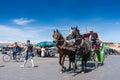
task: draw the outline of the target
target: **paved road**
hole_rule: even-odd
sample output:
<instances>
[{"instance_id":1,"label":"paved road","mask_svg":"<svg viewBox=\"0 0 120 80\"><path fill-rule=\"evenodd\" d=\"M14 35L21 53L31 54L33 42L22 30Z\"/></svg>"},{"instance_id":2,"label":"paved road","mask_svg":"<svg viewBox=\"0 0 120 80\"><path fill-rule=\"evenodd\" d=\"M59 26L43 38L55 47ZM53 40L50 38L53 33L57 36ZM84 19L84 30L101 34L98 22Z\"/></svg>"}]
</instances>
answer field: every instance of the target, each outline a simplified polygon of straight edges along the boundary
<instances>
[{"instance_id":1,"label":"paved road","mask_svg":"<svg viewBox=\"0 0 120 80\"><path fill-rule=\"evenodd\" d=\"M92 63L89 62L88 64L89 68L88 66L88 72L84 74L80 73L79 72L76 76L72 76L70 72L66 72L62 74L60 72L60 67L58 63L58 57L50 58L43 58L35 57L34 60L36 66L35 68L31 68L31 66L30 62L28 62L25 68L20 68L19 66L23 63L21 62L14 62L12 61L8 63L4 63L1 58L2 58L2 56L0 53L0 80L119 80L120 68L120 56L108 56L108 58L106 60L106 64L103 66L98 66L100 67L96 70L93 70ZM66 58L65 65L68 66L68 62ZM81 62L77 63L80 64L80 63ZM2 67L3 66L5 67Z\"/></svg>"}]
</instances>

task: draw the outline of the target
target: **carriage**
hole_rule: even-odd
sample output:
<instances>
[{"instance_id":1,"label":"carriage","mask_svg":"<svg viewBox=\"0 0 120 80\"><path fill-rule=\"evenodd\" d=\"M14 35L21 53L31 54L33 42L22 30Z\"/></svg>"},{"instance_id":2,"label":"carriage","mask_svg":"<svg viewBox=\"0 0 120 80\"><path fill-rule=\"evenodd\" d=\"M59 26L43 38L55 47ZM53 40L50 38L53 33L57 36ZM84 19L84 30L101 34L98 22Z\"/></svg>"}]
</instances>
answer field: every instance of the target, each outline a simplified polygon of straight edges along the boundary
<instances>
[{"instance_id":1,"label":"carriage","mask_svg":"<svg viewBox=\"0 0 120 80\"><path fill-rule=\"evenodd\" d=\"M66 40L58 30L54 30L52 37L53 37L53 42L57 43L56 44L57 49L58 47L59 59L59 63L61 67L61 72L64 72L66 69L65 65L64 67L65 56L68 55L69 61L69 71L71 68L71 61L73 65L72 65L73 67L74 73L77 68L77 58L78 56L81 60L82 70L82 72L86 72L86 66L87 68L86 64L88 60L89 56L91 56L91 52L93 54L92 58L93 58L95 65L95 70L98 66L98 61L103 63L104 61L104 55L105 45L103 42L101 47L99 43L99 47L96 43L96 48L93 50L92 51L90 47L90 43L91 42L87 41L90 34L88 33L82 35L86 40L82 40L84 39L80 37L82 36L81 35L80 33L78 28L77 27L73 27L73 29L71 26L71 33L69 33L69 34L66 38ZM70 45L70 43L65 41L67 40L69 41L73 39L75 40L74 44ZM96 33L94 33L96 36L98 39L98 34ZM83 41L83 44L82 42Z\"/></svg>"},{"instance_id":2,"label":"carriage","mask_svg":"<svg viewBox=\"0 0 120 80\"><path fill-rule=\"evenodd\" d=\"M94 32L93 34L96 36L97 40L95 46L94 44L94 49L90 51L94 52L93 53L94 57L96 57L97 56L97 59L98 61L103 63L105 58L105 56L104 52L106 47L104 43L101 42L98 38L99 38L98 33ZM82 35L85 39L86 41L89 37L90 33L85 33L87 34L82 34ZM96 56L95 56L95 55L96 55Z\"/></svg>"}]
</instances>

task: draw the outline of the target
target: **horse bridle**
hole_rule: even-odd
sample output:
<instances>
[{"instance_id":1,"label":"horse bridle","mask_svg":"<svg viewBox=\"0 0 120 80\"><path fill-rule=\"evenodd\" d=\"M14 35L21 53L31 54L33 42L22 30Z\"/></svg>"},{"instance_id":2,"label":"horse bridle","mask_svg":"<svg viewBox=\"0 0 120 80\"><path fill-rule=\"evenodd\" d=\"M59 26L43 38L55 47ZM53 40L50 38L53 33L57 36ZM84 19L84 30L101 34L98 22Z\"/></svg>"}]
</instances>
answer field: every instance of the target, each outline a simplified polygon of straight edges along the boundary
<instances>
[{"instance_id":1,"label":"horse bridle","mask_svg":"<svg viewBox=\"0 0 120 80\"><path fill-rule=\"evenodd\" d=\"M64 41L65 43L65 41L64 37L61 41L61 35L58 35L60 36L56 39L55 43L58 44L56 43Z\"/></svg>"},{"instance_id":2,"label":"horse bridle","mask_svg":"<svg viewBox=\"0 0 120 80\"><path fill-rule=\"evenodd\" d=\"M79 37L78 32L76 36L74 32L73 35L75 39L76 40L80 40L82 38L78 37L77 37L78 35Z\"/></svg>"},{"instance_id":3,"label":"horse bridle","mask_svg":"<svg viewBox=\"0 0 120 80\"><path fill-rule=\"evenodd\" d=\"M73 36L75 39L75 41L80 40L81 40L81 37L78 35L80 34L75 31L73 34ZM76 33L76 34L75 35L75 33ZM75 46L75 45L74 44L74 46Z\"/></svg>"}]
</instances>

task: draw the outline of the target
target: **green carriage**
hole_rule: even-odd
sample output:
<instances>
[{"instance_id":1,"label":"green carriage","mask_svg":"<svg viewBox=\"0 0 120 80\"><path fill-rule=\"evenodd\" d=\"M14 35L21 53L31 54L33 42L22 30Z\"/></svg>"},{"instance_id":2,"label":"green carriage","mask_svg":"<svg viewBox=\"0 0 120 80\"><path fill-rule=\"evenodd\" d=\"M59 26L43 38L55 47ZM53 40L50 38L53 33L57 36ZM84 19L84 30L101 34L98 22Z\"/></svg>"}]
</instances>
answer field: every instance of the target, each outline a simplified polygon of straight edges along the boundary
<instances>
[{"instance_id":1,"label":"green carriage","mask_svg":"<svg viewBox=\"0 0 120 80\"><path fill-rule=\"evenodd\" d=\"M98 62L101 62L102 64L104 64L104 60L105 60L105 53L104 53L106 46L104 43L98 42L99 43L99 45L97 45L97 48L95 48L91 50L91 56L90 59L92 59L94 61L95 64L95 68L97 68L98 65ZM90 33L87 33L82 35L87 40L89 38ZM100 40L98 39L98 34L97 33L93 33L96 36L97 40ZM80 60L82 60L82 58L79 58ZM98 47L99 47L99 48Z\"/></svg>"}]
</instances>

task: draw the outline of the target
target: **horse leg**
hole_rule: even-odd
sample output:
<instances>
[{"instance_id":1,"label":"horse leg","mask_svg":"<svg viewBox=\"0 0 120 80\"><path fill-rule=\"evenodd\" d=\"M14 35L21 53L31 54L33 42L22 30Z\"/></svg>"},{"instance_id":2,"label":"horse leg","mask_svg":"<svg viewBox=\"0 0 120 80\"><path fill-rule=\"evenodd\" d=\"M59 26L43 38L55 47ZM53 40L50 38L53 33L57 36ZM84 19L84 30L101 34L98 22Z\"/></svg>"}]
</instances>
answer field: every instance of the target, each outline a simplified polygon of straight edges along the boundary
<instances>
[{"instance_id":1,"label":"horse leg","mask_svg":"<svg viewBox=\"0 0 120 80\"><path fill-rule=\"evenodd\" d=\"M69 55L69 72L71 69L71 64L72 60L71 62L71 57Z\"/></svg>"},{"instance_id":2,"label":"horse leg","mask_svg":"<svg viewBox=\"0 0 120 80\"><path fill-rule=\"evenodd\" d=\"M72 64L74 72L75 74L76 68L76 64L77 64L75 60L75 57L73 62L72 60Z\"/></svg>"},{"instance_id":3,"label":"horse leg","mask_svg":"<svg viewBox=\"0 0 120 80\"><path fill-rule=\"evenodd\" d=\"M65 56L67 55L63 55L62 60L61 64L62 62L62 70L65 71L66 69L65 65L64 67Z\"/></svg>"},{"instance_id":4,"label":"horse leg","mask_svg":"<svg viewBox=\"0 0 120 80\"><path fill-rule=\"evenodd\" d=\"M73 68L74 66L74 69L77 69L77 59L76 61L77 55L72 55L74 56L73 60L74 58L73 62L74 64Z\"/></svg>"},{"instance_id":5,"label":"horse leg","mask_svg":"<svg viewBox=\"0 0 120 80\"><path fill-rule=\"evenodd\" d=\"M61 60L62 60L62 55L59 55L59 63L61 67L61 74L63 72Z\"/></svg>"},{"instance_id":6,"label":"horse leg","mask_svg":"<svg viewBox=\"0 0 120 80\"><path fill-rule=\"evenodd\" d=\"M84 63L85 61L84 66L85 64L84 71L86 74L87 66L87 61L89 57L86 57Z\"/></svg>"},{"instance_id":7,"label":"horse leg","mask_svg":"<svg viewBox=\"0 0 120 80\"><path fill-rule=\"evenodd\" d=\"M83 65L84 65L83 69L84 73L86 73L87 67L87 61L88 61L90 57L90 53L88 52L83 58Z\"/></svg>"},{"instance_id":8,"label":"horse leg","mask_svg":"<svg viewBox=\"0 0 120 80\"><path fill-rule=\"evenodd\" d=\"M84 57L82 60L82 73L84 73L85 66Z\"/></svg>"},{"instance_id":9,"label":"horse leg","mask_svg":"<svg viewBox=\"0 0 120 80\"><path fill-rule=\"evenodd\" d=\"M77 63L76 58L74 56L74 61L72 61L73 71L72 76L74 76L76 71Z\"/></svg>"}]
</instances>

